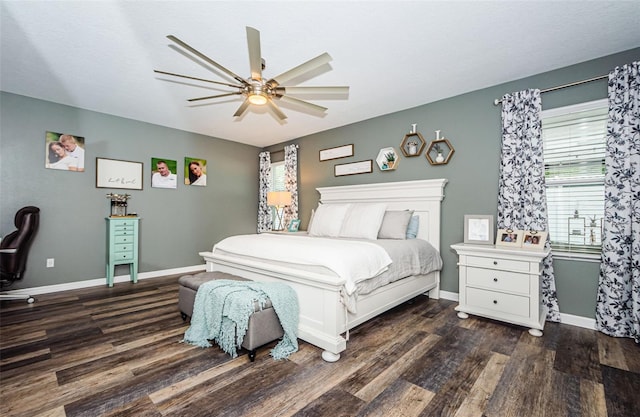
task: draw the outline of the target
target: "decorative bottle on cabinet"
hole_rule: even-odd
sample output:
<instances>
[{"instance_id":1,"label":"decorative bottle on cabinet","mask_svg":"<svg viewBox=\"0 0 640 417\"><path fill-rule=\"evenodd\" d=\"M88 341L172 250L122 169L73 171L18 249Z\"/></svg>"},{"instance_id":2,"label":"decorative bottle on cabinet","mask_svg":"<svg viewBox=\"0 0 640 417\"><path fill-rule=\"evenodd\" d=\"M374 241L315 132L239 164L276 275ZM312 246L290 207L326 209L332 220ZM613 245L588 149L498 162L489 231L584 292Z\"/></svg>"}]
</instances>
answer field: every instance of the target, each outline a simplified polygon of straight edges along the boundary
<instances>
[{"instance_id":1,"label":"decorative bottle on cabinet","mask_svg":"<svg viewBox=\"0 0 640 417\"><path fill-rule=\"evenodd\" d=\"M107 257L106 270L107 286L112 287L114 282L115 266L123 264L130 264L130 279L132 283L137 283L138 259L138 238L139 218L133 217L106 217L107 225Z\"/></svg>"}]
</instances>

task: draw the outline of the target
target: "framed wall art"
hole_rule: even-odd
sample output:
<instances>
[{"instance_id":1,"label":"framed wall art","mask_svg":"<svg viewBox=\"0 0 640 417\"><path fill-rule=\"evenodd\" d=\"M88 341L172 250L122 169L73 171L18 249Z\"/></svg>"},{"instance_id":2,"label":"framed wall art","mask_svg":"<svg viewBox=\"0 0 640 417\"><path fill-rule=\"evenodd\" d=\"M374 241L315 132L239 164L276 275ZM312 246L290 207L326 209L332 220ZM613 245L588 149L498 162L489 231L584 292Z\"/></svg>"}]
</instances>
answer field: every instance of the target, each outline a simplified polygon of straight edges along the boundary
<instances>
[{"instance_id":1,"label":"framed wall art","mask_svg":"<svg viewBox=\"0 0 640 417\"><path fill-rule=\"evenodd\" d=\"M339 176L353 175L358 174L369 173L373 172L373 160L365 160L356 162L344 164L338 164L334 166L334 176L338 177Z\"/></svg>"},{"instance_id":2,"label":"framed wall art","mask_svg":"<svg viewBox=\"0 0 640 417\"><path fill-rule=\"evenodd\" d=\"M193 158L189 157L185 157L184 167L185 175L184 179L185 185L200 186L207 186L207 161L204 159Z\"/></svg>"},{"instance_id":3,"label":"framed wall art","mask_svg":"<svg viewBox=\"0 0 640 417\"><path fill-rule=\"evenodd\" d=\"M45 168L75 172L85 172L85 138L80 136L47 131L45 137Z\"/></svg>"},{"instance_id":4,"label":"framed wall art","mask_svg":"<svg viewBox=\"0 0 640 417\"><path fill-rule=\"evenodd\" d=\"M464 243L475 244L488 244L490 245L494 244L494 219L493 215L464 215Z\"/></svg>"},{"instance_id":5,"label":"framed wall art","mask_svg":"<svg viewBox=\"0 0 640 417\"><path fill-rule=\"evenodd\" d=\"M173 189L177 188L177 161L164 158L159 158L155 157L151 159L151 187L156 188L169 188Z\"/></svg>"},{"instance_id":6,"label":"framed wall art","mask_svg":"<svg viewBox=\"0 0 640 417\"><path fill-rule=\"evenodd\" d=\"M353 156L354 154L354 144L350 144L337 147L325 149L319 151L319 161L324 161L341 158Z\"/></svg>"},{"instance_id":7,"label":"framed wall art","mask_svg":"<svg viewBox=\"0 0 640 417\"><path fill-rule=\"evenodd\" d=\"M143 190L143 162L127 161L96 157L96 188L110 188Z\"/></svg>"}]
</instances>

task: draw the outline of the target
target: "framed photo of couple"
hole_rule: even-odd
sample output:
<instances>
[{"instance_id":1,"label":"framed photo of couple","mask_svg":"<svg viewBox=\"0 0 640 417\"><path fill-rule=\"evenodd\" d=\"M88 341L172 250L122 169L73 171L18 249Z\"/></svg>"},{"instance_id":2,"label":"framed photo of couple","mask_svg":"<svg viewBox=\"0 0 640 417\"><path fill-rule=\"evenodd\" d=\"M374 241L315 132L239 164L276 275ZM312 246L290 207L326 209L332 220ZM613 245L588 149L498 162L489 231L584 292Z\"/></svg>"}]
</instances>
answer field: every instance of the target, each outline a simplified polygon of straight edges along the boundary
<instances>
[{"instance_id":1,"label":"framed photo of couple","mask_svg":"<svg viewBox=\"0 0 640 417\"><path fill-rule=\"evenodd\" d=\"M495 245L498 246L527 249L528 250L544 250L547 235L547 231L539 231L529 230L529 231L509 229L498 229Z\"/></svg>"}]
</instances>

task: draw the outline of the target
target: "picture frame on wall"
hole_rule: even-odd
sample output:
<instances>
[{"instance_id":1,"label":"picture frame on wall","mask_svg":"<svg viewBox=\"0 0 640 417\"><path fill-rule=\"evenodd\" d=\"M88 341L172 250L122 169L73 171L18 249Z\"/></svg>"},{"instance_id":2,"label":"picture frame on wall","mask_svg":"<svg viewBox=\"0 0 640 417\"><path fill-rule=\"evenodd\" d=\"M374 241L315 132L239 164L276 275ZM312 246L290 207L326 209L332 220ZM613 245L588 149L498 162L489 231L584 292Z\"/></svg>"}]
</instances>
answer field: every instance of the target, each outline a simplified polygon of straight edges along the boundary
<instances>
[{"instance_id":1,"label":"picture frame on wall","mask_svg":"<svg viewBox=\"0 0 640 417\"><path fill-rule=\"evenodd\" d=\"M503 246L507 247L520 248L523 239L524 231L520 230L508 229L498 229L496 237L496 246Z\"/></svg>"},{"instance_id":2,"label":"picture frame on wall","mask_svg":"<svg viewBox=\"0 0 640 417\"><path fill-rule=\"evenodd\" d=\"M151 187L155 188L176 189L178 180L177 177L177 161L165 158L151 157Z\"/></svg>"},{"instance_id":3,"label":"picture frame on wall","mask_svg":"<svg viewBox=\"0 0 640 417\"><path fill-rule=\"evenodd\" d=\"M45 168L59 170L74 172L85 172L85 138L80 136L63 133L59 133L46 131L45 138Z\"/></svg>"},{"instance_id":4,"label":"picture frame on wall","mask_svg":"<svg viewBox=\"0 0 640 417\"><path fill-rule=\"evenodd\" d=\"M96 188L109 188L143 190L143 163L139 162L96 157Z\"/></svg>"},{"instance_id":5,"label":"picture frame on wall","mask_svg":"<svg viewBox=\"0 0 640 417\"><path fill-rule=\"evenodd\" d=\"M464 215L464 243L471 244L483 244L494 245L494 215Z\"/></svg>"},{"instance_id":6,"label":"picture frame on wall","mask_svg":"<svg viewBox=\"0 0 640 417\"><path fill-rule=\"evenodd\" d=\"M332 148L324 149L319 151L319 160L320 162L329 160L342 158L349 157L354 155L354 144L349 144Z\"/></svg>"},{"instance_id":7,"label":"picture frame on wall","mask_svg":"<svg viewBox=\"0 0 640 417\"><path fill-rule=\"evenodd\" d=\"M185 157L184 168L184 181L185 185L198 186L207 186L207 163L206 159L194 158L189 157Z\"/></svg>"},{"instance_id":8,"label":"picture frame on wall","mask_svg":"<svg viewBox=\"0 0 640 417\"><path fill-rule=\"evenodd\" d=\"M344 164L336 164L334 167L334 177L342 176L369 173L373 173L373 160L365 160L356 162Z\"/></svg>"}]
</instances>

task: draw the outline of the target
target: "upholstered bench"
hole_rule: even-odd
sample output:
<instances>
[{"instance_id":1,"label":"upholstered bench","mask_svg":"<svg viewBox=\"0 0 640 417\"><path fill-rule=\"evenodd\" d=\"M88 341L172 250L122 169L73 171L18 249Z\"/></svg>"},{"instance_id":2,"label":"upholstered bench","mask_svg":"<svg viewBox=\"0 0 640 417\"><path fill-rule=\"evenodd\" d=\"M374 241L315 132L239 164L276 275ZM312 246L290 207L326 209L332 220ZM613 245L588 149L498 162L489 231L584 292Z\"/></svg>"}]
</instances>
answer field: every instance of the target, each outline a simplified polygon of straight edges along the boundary
<instances>
[{"instance_id":1,"label":"upholstered bench","mask_svg":"<svg viewBox=\"0 0 640 417\"><path fill-rule=\"evenodd\" d=\"M247 331L245 335L241 346L245 349L249 351L249 357L252 363L255 359L257 348L282 337L284 332L279 320L271 304L269 299L262 310L256 301L255 312L250 316ZM214 279L227 279L231 280L248 281L244 278L223 272L216 271L212 272L204 272L193 275L184 275L179 278L179 309L184 322L193 315L193 307L197 291L201 284Z\"/></svg>"}]
</instances>

